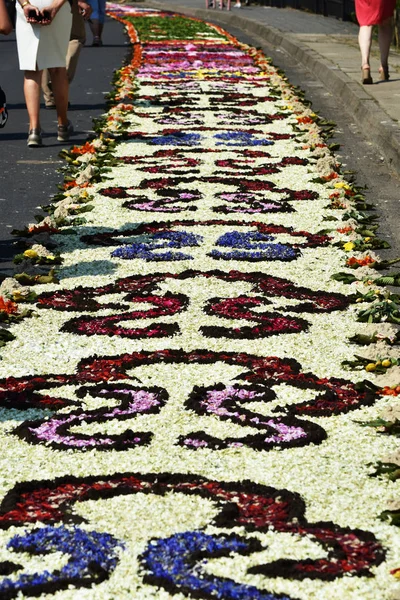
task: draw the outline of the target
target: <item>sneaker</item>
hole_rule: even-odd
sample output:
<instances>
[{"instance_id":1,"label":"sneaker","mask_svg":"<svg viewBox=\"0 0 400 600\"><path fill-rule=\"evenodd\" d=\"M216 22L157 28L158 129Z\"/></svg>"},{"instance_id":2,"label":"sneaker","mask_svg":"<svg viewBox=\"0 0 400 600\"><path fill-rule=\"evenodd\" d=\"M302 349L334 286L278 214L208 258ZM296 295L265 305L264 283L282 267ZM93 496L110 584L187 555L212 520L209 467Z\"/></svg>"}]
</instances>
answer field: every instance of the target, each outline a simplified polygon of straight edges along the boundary
<instances>
[{"instance_id":1,"label":"sneaker","mask_svg":"<svg viewBox=\"0 0 400 600\"><path fill-rule=\"evenodd\" d=\"M8 113L6 105L6 97L4 92L0 86L0 128L4 127L8 119Z\"/></svg>"},{"instance_id":2,"label":"sneaker","mask_svg":"<svg viewBox=\"0 0 400 600\"><path fill-rule=\"evenodd\" d=\"M98 37L94 37L93 39L92 46L95 47L99 47L103 46L103 44L102 40Z\"/></svg>"},{"instance_id":3,"label":"sneaker","mask_svg":"<svg viewBox=\"0 0 400 600\"><path fill-rule=\"evenodd\" d=\"M41 129L31 129L28 136L27 143L28 147L41 147L43 146L41 134Z\"/></svg>"},{"instance_id":4,"label":"sneaker","mask_svg":"<svg viewBox=\"0 0 400 600\"><path fill-rule=\"evenodd\" d=\"M66 125L58 125L57 132L57 141L62 142L68 142L71 134L72 134L74 130L73 127L72 123L68 120Z\"/></svg>"},{"instance_id":5,"label":"sneaker","mask_svg":"<svg viewBox=\"0 0 400 600\"><path fill-rule=\"evenodd\" d=\"M240 2L236 2L236 4L234 4L233 8L241 8L241 4Z\"/></svg>"}]
</instances>

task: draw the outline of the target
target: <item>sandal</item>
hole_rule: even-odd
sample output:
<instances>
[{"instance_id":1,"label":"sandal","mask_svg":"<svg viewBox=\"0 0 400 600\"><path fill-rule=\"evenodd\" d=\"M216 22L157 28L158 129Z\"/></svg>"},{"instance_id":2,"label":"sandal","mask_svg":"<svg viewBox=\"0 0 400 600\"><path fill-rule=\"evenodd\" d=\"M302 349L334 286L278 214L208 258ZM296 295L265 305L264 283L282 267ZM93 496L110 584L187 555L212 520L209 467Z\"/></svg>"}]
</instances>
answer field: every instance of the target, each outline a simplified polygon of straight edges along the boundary
<instances>
[{"instance_id":1,"label":"sandal","mask_svg":"<svg viewBox=\"0 0 400 600\"><path fill-rule=\"evenodd\" d=\"M367 67L362 67L362 78L361 80L363 85L368 85L373 83L373 80L370 73L370 68L369 66Z\"/></svg>"},{"instance_id":2,"label":"sandal","mask_svg":"<svg viewBox=\"0 0 400 600\"><path fill-rule=\"evenodd\" d=\"M389 69L388 66L383 67L382 65L379 69L379 80L382 81L388 81L390 77L389 73Z\"/></svg>"}]
</instances>

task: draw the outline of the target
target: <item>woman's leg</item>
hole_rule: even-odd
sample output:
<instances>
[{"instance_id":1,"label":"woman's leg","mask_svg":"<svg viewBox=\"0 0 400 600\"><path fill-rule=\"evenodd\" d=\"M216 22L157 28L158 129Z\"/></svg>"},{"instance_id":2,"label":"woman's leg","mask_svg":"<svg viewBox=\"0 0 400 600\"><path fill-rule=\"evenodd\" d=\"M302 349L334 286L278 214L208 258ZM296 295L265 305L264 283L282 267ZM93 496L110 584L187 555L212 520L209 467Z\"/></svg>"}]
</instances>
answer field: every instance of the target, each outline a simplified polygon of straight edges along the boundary
<instances>
[{"instance_id":1,"label":"woman's leg","mask_svg":"<svg viewBox=\"0 0 400 600\"><path fill-rule=\"evenodd\" d=\"M68 119L67 115L68 105L68 99L69 87L66 67L57 67L55 68L50 68L49 70L52 83L53 92L56 106L58 122L59 125L68 125Z\"/></svg>"},{"instance_id":2,"label":"woman's leg","mask_svg":"<svg viewBox=\"0 0 400 600\"><path fill-rule=\"evenodd\" d=\"M371 47L372 39L372 26L360 26L358 40L361 53L361 60L362 68L369 68L370 51Z\"/></svg>"},{"instance_id":3,"label":"woman's leg","mask_svg":"<svg viewBox=\"0 0 400 600\"><path fill-rule=\"evenodd\" d=\"M40 129L40 99L41 87L42 71L25 71L24 76L24 92L26 104L30 122L29 129Z\"/></svg>"},{"instance_id":4,"label":"woman's leg","mask_svg":"<svg viewBox=\"0 0 400 600\"><path fill-rule=\"evenodd\" d=\"M378 38L380 51L381 63L381 69L388 69L388 58L391 44L393 37L393 19L389 18L378 26Z\"/></svg>"}]
</instances>

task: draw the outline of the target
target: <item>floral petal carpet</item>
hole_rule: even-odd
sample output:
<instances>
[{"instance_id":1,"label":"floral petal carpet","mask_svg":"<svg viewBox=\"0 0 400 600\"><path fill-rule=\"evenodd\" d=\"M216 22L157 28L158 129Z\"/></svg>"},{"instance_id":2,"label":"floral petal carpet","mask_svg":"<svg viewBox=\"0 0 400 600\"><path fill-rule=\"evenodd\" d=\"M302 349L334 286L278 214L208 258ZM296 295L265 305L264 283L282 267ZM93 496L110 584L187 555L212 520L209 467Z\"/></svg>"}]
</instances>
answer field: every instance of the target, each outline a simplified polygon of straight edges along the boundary
<instances>
[{"instance_id":1,"label":"floral petal carpet","mask_svg":"<svg viewBox=\"0 0 400 600\"><path fill-rule=\"evenodd\" d=\"M398 508L396 476L386 477L382 465L395 464L396 439L382 415L391 411L400 389L396 384L397 304L377 276L379 239L363 193L345 175L328 141L333 125L314 113L303 97L259 50L242 44L217 26L174 13L110 4L108 13L125 25L132 47L131 57L116 74L105 115L96 123L97 134L82 146L64 150L64 182L43 219L18 233L25 244L16 258L16 275L0 285L1 347L0 376L1 435L0 520L0 599L18 598L176 600L188 598L234 600L382 600L394 597L400 564L399 530L382 512Z\"/></svg>"}]
</instances>

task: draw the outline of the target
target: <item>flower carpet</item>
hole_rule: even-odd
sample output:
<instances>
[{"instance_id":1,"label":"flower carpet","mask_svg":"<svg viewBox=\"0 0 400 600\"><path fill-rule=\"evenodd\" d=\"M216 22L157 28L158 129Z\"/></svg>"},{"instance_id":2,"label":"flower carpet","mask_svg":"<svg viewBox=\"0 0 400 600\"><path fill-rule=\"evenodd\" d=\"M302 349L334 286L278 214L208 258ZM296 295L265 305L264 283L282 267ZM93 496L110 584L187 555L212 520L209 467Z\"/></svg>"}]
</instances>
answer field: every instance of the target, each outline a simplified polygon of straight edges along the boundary
<instances>
[{"instance_id":1,"label":"flower carpet","mask_svg":"<svg viewBox=\"0 0 400 600\"><path fill-rule=\"evenodd\" d=\"M84 145L64 151L64 182L43 219L18 233L25 244L15 258L16 274L0 285L1 356L0 598L106 599L337 600L382 600L394 597L400 565L400 535L394 523L398 508L395 460L397 415L393 404L398 394L397 299L380 285L397 279L379 276L376 269L387 266L374 251L385 246L375 235L376 225L362 192L347 180L327 141L333 125L321 119L260 50L242 44L219 27L175 13L110 4L109 14L124 23L132 45L131 59L116 73L106 112L96 124L97 134Z\"/></svg>"}]
</instances>

